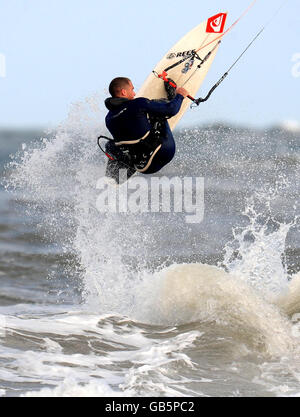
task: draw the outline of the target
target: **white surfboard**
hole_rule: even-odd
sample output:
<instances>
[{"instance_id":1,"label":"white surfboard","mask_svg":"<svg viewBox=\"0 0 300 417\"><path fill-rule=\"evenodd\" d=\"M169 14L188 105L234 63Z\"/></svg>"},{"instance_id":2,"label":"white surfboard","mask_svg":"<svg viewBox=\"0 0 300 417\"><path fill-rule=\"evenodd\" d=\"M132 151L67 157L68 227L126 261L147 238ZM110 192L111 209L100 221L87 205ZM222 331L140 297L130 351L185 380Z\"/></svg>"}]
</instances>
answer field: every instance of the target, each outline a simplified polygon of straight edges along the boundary
<instances>
[{"instance_id":1,"label":"white surfboard","mask_svg":"<svg viewBox=\"0 0 300 417\"><path fill-rule=\"evenodd\" d=\"M161 74L167 68L178 62L184 58L189 57L181 63L167 71L167 78L174 80L178 87L184 87L192 97L195 97L216 55L219 45L219 40L222 35L227 14L225 13L219 13L219 14L209 18L190 31L173 46L163 57L159 62L151 73L147 78L138 92L136 97L145 97L151 99L167 98L163 80L159 78L155 74ZM186 98L181 107L180 112L169 120L170 128L173 130L191 103L190 99ZM198 58L204 59L210 51L211 53L205 62L198 69L197 67L202 62ZM192 51L197 51L198 56L193 57Z\"/></svg>"}]
</instances>

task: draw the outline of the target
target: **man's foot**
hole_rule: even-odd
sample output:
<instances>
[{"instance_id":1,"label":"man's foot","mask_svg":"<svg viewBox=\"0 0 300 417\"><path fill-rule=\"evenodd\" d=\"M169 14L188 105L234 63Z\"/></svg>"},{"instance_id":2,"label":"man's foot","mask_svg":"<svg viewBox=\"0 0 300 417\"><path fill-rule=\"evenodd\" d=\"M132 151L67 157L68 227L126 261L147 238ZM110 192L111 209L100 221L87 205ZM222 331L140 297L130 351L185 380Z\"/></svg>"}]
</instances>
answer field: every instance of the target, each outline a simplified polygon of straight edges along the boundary
<instances>
[{"instance_id":1,"label":"man's foot","mask_svg":"<svg viewBox=\"0 0 300 417\"><path fill-rule=\"evenodd\" d=\"M136 173L136 170L125 165L122 162L114 160L109 160L107 163L106 170L106 174L105 172L106 177L112 178L117 184L121 184L127 181L132 175Z\"/></svg>"}]
</instances>

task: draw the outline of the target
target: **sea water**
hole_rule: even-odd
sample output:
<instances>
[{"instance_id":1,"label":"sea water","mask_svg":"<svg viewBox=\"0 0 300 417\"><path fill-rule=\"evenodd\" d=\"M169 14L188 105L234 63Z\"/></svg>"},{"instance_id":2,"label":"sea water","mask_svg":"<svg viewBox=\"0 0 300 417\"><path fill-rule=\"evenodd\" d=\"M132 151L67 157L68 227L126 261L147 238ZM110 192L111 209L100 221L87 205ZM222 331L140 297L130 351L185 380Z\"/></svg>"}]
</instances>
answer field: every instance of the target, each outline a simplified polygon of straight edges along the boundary
<instances>
[{"instance_id":1,"label":"sea water","mask_svg":"<svg viewBox=\"0 0 300 417\"><path fill-rule=\"evenodd\" d=\"M108 134L103 125L104 116L99 109L100 97L94 96L72 106L68 117L55 130L48 132L2 132L2 186L0 196L0 396L300 396L300 338L299 179L299 133L280 128L254 129L217 124L176 131L177 154L173 161L155 177L204 177L204 216L201 222L193 224L186 223L185 214L176 212L100 213L96 205L98 195L97 182L104 174L106 159L96 145L97 135Z\"/></svg>"}]
</instances>

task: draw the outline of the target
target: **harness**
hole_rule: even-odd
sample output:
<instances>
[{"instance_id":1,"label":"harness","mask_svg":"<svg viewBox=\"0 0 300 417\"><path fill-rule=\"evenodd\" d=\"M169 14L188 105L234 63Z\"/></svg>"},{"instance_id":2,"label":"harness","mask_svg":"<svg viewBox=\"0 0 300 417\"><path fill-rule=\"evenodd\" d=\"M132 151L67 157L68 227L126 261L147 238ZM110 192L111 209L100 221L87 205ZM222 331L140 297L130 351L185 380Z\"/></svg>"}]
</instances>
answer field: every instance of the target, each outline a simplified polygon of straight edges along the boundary
<instances>
[{"instance_id":1,"label":"harness","mask_svg":"<svg viewBox=\"0 0 300 417\"><path fill-rule=\"evenodd\" d=\"M117 162L127 168L134 169L139 172L143 173L149 168L155 156L162 146L162 140L165 118L156 118L148 116L151 126L151 130L147 131L145 135L141 138L132 140L133 139L128 139L116 140L102 135L98 137L97 143L102 152L111 160ZM105 151L100 144L101 139L108 141L105 146Z\"/></svg>"}]
</instances>

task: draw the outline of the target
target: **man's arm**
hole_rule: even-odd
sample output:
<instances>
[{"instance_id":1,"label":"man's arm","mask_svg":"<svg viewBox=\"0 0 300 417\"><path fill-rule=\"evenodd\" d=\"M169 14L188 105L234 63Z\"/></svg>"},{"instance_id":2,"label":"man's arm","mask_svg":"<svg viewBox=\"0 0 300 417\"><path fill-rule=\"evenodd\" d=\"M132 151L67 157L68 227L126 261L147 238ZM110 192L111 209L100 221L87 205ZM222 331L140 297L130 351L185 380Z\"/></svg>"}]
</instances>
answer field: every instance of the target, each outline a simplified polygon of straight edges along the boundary
<instances>
[{"instance_id":1,"label":"man's arm","mask_svg":"<svg viewBox=\"0 0 300 417\"><path fill-rule=\"evenodd\" d=\"M185 89L181 87L176 90L177 96L176 94L175 98L168 102L162 101L149 100L145 100L145 110L148 112L158 115L171 117L177 114L179 111L181 107L183 100L188 94L188 93Z\"/></svg>"}]
</instances>

